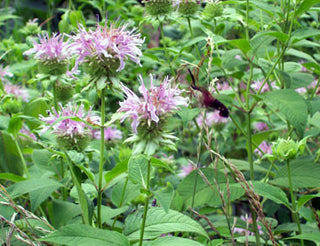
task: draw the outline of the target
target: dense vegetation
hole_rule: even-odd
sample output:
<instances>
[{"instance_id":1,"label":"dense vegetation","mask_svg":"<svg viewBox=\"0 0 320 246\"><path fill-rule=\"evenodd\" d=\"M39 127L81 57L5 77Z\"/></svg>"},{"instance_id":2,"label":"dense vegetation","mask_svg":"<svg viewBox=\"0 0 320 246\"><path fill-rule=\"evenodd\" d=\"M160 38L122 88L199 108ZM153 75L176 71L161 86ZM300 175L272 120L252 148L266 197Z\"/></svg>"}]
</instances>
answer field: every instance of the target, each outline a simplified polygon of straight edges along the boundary
<instances>
[{"instance_id":1,"label":"dense vegetation","mask_svg":"<svg viewBox=\"0 0 320 246\"><path fill-rule=\"evenodd\" d=\"M319 84L320 62L319 0L242 0L208 1L184 0L115 1L61 0L35 1L18 0L0 2L0 243L4 245L137 245L151 246L176 245L320 245L320 166L319 162L320 110Z\"/></svg>"}]
</instances>

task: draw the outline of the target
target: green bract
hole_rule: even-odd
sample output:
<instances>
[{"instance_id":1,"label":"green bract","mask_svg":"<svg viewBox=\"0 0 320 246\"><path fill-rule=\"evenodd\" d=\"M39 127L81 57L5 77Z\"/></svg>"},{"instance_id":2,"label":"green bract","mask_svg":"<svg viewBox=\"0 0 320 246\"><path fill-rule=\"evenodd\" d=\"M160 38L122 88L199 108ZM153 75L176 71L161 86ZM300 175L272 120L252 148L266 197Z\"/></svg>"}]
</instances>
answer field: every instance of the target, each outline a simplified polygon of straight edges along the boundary
<instances>
[{"instance_id":1,"label":"green bract","mask_svg":"<svg viewBox=\"0 0 320 246\"><path fill-rule=\"evenodd\" d=\"M149 0L147 1L142 1L145 3L146 9L149 14L154 16L167 14L171 12L172 8L172 1L170 0Z\"/></svg>"},{"instance_id":2,"label":"green bract","mask_svg":"<svg viewBox=\"0 0 320 246\"><path fill-rule=\"evenodd\" d=\"M306 140L307 138L302 139L301 141L297 142L289 138L287 139L281 139L283 138L279 139L273 144L272 149L273 156L281 160L285 160L294 159L299 155L301 155L304 151L306 144Z\"/></svg>"}]
</instances>

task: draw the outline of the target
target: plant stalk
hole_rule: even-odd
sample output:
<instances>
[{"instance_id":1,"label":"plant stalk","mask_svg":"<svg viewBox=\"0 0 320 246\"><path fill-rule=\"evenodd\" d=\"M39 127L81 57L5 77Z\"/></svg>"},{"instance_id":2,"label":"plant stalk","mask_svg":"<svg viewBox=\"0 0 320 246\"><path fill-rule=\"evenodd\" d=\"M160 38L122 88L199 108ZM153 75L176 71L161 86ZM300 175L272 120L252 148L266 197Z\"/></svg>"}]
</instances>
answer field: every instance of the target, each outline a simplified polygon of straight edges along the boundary
<instances>
[{"instance_id":1,"label":"plant stalk","mask_svg":"<svg viewBox=\"0 0 320 246\"><path fill-rule=\"evenodd\" d=\"M149 194L147 194L145 201L144 211L143 216L141 228L140 235L139 246L142 246L144 233L145 226L147 214L149 203ZM146 188L149 192L150 188L150 172L151 170L150 157L148 161L147 178Z\"/></svg>"},{"instance_id":2,"label":"plant stalk","mask_svg":"<svg viewBox=\"0 0 320 246\"><path fill-rule=\"evenodd\" d=\"M97 226L98 228L102 228L101 216L102 196L103 192L102 183L103 176L104 156L104 151L105 147L104 140L104 134L105 114L105 89L104 87L101 91L101 123L100 130L101 134L100 145L100 154L99 171L98 178L99 176L98 185L98 189L97 208Z\"/></svg>"},{"instance_id":3,"label":"plant stalk","mask_svg":"<svg viewBox=\"0 0 320 246\"><path fill-rule=\"evenodd\" d=\"M296 209L296 201L295 196L293 190L292 180L291 175L290 162L289 158L286 162L288 177L290 192L292 208L292 217L295 222L296 222L298 229L299 235L302 232L300 222L298 213ZM300 241L301 246L304 246L304 242L302 238Z\"/></svg>"}]
</instances>

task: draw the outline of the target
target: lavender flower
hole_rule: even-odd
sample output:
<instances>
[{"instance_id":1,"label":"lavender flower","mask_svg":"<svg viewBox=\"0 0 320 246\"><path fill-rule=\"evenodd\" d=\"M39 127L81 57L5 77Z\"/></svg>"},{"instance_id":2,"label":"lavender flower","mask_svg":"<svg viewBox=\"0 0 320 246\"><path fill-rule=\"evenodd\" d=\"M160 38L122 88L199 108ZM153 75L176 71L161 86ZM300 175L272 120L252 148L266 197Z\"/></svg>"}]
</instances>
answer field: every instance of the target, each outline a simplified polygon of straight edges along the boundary
<instances>
[{"instance_id":1,"label":"lavender flower","mask_svg":"<svg viewBox=\"0 0 320 246\"><path fill-rule=\"evenodd\" d=\"M72 37L73 41L72 48L73 52L78 55L75 64L74 70L77 70L79 64L84 63L95 68L99 68L107 72L118 72L124 69L126 60L129 59L140 65L140 58L142 53L139 47L143 44L144 40L136 31L136 29L129 31L127 29L128 24L118 27L116 27L112 24L108 26L106 21L104 28L98 24L97 25L95 30L87 30L80 24L76 35Z\"/></svg>"},{"instance_id":2,"label":"lavender flower","mask_svg":"<svg viewBox=\"0 0 320 246\"><path fill-rule=\"evenodd\" d=\"M269 128L267 124L263 122L258 122L254 124L254 129L257 131L264 131L269 130Z\"/></svg>"},{"instance_id":3,"label":"lavender flower","mask_svg":"<svg viewBox=\"0 0 320 246\"><path fill-rule=\"evenodd\" d=\"M27 102L28 100L28 92L20 86L7 83L7 84L4 85L4 90L7 94L11 94L13 96L18 99L21 98L22 101Z\"/></svg>"},{"instance_id":4,"label":"lavender flower","mask_svg":"<svg viewBox=\"0 0 320 246\"><path fill-rule=\"evenodd\" d=\"M5 82L10 82L5 78L7 77L11 77L14 75L9 71L9 67L7 66L4 68L1 64L0 67L0 81Z\"/></svg>"},{"instance_id":5,"label":"lavender flower","mask_svg":"<svg viewBox=\"0 0 320 246\"><path fill-rule=\"evenodd\" d=\"M183 165L181 168L180 173L179 171L178 177L184 178L185 177L189 175L192 171L196 169L196 167L189 162L187 165Z\"/></svg>"},{"instance_id":6,"label":"lavender flower","mask_svg":"<svg viewBox=\"0 0 320 246\"><path fill-rule=\"evenodd\" d=\"M254 236L254 232L251 231L247 229L236 227L233 229L233 233L238 233L242 235L245 235ZM239 217L245 222L246 222L247 226L248 227L253 224L253 220L251 216L252 215L245 215L247 216L243 216ZM259 225L257 225L258 229L258 231L260 235L263 234L262 227ZM258 223L258 218L257 221Z\"/></svg>"},{"instance_id":7,"label":"lavender flower","mask_svg":"<svg viewBox=\"0 0 320 246\"><path fill-rule=\"evenodd\" d=\"M208 127L211 127L217 124L221 124L225 125L228 121L228 118L224 117L222 117L218 114L221 112L217 111L212 111L214 112L209 112L206 114L205 123ZM203 124L203 114L200 114L196 119L197 124L200 126Z\"/></svg>"},{"instance_id":8,"label":"lavender flower","mask_svg":"<svg viewBox=\"0 0 320 246\"><path fill-rule=\"evenodd\" d=\"M23 139L29 139L26 137L28 137L33 140L36 141L37 139L37 137L30 131L28 127L24 126L20 129L19 133L22 134L21 137Z\"/></svg>"},{"instance_id":9,"label":"lavender flower","mask_svg":"<svg viewBox=\"0 0 320 246\"><path fill-rule=\"evenodd\" d=\"M265 141L263 141L259 146L259 147L263 152L262 154L259 149L255 149L254 152L258 154L259 156L263 156L265 154L272 154L272 146Z\"/></svg>"},{"instance_id":10,"label":"lavender flower","mask_svg":"<svg viewBox=\"0 0 320 246\"><path fill-rule=\"evenodd\" d=\"M40 116L40 120L44 121L46 124L40 132L42 134L52 128L52 133L56 134L58 143L62 148L69 149L83 150L87 144L92 131L92 127L89 122L96 122L95 116L91 115L91 111L85 112L83 104L75 107L70 103L64 107L60 104L59 104L61 111L57 112L54 108L48 113L48 117Z\"/></svg>"},{"instance_id":11,"label":"lavender flower","mask_svg":"<svg viewBox=\"0 0 320 246\"><path fill-rule=\"evenodd\" d=\"M104 129L104 137L105 141L111 141L119 139L122 139L122 132L114 127L109 127ZM92 132L93 138L98 139L102 138L101 137L101 133L100 130L93 130Z\"/></svg>"},{"instance_id":12,"label":"lavender flower","mask_svg":"<svg viewBox=\"0 0 320 246\"><path fill-rule=\"evenodd\" d=\"M69 45L70 45L68 41L66 42L63 41L64 37L64 35L59 34L55 34L50 38L48 34L46 33L43 35L39 35L39 43L34 40L33 39L33 43L34 47L24 52L24 55L27 55L34 54L34 57L42 62L60 62L58 63L64 62L71 57L72 54L70 53L69 49Z\"/></svg>"},{"instance_id":13,"label":"lavender flower","mask_svg":"<svg viewBox=\"0 0 320 246\"><path fill-rule=\"evenodd\" d=\"M118 103L121 105L117 112L126 112L122 118L123 122L126 118L130 118L132 121L131 125L134 133L138 133L137 128L142 120L143 121L146 122L148 127L150 127L152 122L159 124L160 118L164 118L175 110L177 110L179 105L187 105L188 103L187 99L181 96L182 90L177 88L172 88L168 77L165 77L161 84L157 88L154 84L153 77L154 76L150 75L150 88L148 89L146 88L141 75L139 78L141 82L141 86L139 88L139 92L144 96L140 98L133 92L128 88L122 84L122 89L125 94L127 98L125 101Z\"/></svg>"},{"instance_id":14,"label":"lavender flower","mask_svg":"<svg viewBox=\"0 0 320 246\"><path fill-rule=\"evenodd\" d=\"M251 88L256 91L259 91L260 89L262 87L261 91L261 93L265 92L270 91L270 88L268 83L265 83L263 86L263 88L262 85L264 81L262 80L256 80L258 81L254 81L251 85ZM273 83L272 81L271 86L274 89L279 89L279 88L274 81Z\"/></svg>"}]
</instances>

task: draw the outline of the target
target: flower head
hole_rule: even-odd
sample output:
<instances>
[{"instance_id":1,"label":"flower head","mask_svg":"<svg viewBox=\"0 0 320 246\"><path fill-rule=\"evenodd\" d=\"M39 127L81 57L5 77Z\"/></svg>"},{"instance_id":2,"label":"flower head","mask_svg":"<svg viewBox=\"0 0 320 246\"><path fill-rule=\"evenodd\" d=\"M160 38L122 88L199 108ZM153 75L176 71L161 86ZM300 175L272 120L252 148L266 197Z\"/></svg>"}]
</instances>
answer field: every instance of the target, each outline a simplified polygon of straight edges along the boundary
<instances>
[{"instance_id":1,"label":"flower head","mask_svg":"<svg viewBox=\"0 0 320 246\"><path fill-rule=\"evenodd\" d=\"M64 42L64 35L62 34L55 34L50 38L48 34L46 33L42 35L37 36L39 37L39 43L34 40L33 39L33 43L34 47L24 52L24 55L28 55L33 54L35 58L43 62L52 62L54 61L59 62L63 62L68 59L70 58L71 54L68 49L69 49L69 42Z\"/></svg>"},{"instance_id":2,"label":"flower head","mask_svg":"<svg viewBox=\"0 0 320 246\"><path fill-rule=\"evenodd\" d=\"M200 3L200 1L196 0L177 0L173 2L174 7L175 6L177 6L178 10L178 12L184 15L192 15L196 13L199 7Z\"/></svg>"},{"instance_id":3,"label":"flower head","mask_svg":"<svg viewBox=\"0 0 320 246\"><path fill-rule=\"evenodd\" d=\"M9 71L9 67L8 66L4 67L1 64L0 67L0 81L6 82L10 82L5 78L7 77L11 77L14 75Z\"/></svg>"},{"instance_id":4,"label":"flower head","mask_svg":"<svg viewBox=\"0 0 320 246\"><path fill-rule=\"evenodd\" d=\"M40 133L43 133L47 131L52 128L52 132L57 135L58 144L62 147L68 149L73 149L82 150L87 144L92 128L87 122L94 122L91 118L95 118L95 116L91 116L91 111L85 112L83 105L78 106L74 106L70 103L64 107L60 104L59 104L61 111L57 112L54 108L48 113L48 117L40 116L40 119L46 123Z\"/></svg>"},{"instance_id":5,"label":"flower head","mask_svg":"<svg viewBox=\"0 0 320 246\"><path fill-rule=\"evenodd\" d=\"M139 33L137 33L135 29L127 30L127 24L117 27L114 25L107 25L107 20L104 27L101 27L98 23L95 30L87 30L80 24L76 35L72 36L73 41L72 48L73 52L78 55L75 65L75 71L80 63L85 63L91 67L99 68L101 70L108 70L105 72L111 73L115 71L118 72L124 69L126 60L129 59L140 65L140 58L142 55L140 48L144 41Z\"/></svg>"},{"instance_id":6,"label":"flower head","mask_svg":"<svg viewBox=\"0 0 320 246\"><path fill-rule=\"evenodd\" d=\"M261 93L265 92L270 91L270 88L268 83L263 84L264 81L262 80L256 80L258 81L254 81L251 85L251 88L256 91L259 91L262 86ZM273 83L272 81L271 86L274 89L279 89L279 88L274 81Z\"/></svg>"},{"instance_id":7,"label":"flower head","mask_svg":"<svg viewBox=\"0 0 320 246\"><path fill-rule=\"evenodd\" d=\"M159 123L161 117L164 117L171 113L175 110L177 110L179 105L187 105L188 103L187 99L181 96L182 90L175 88L171 88L170 80L166 76L159 86L154 86L154 80L152 75L150 75L150 87L151 88L147 89L141 76L139 77L141 82L141 86L139 88L139 92L143 95L140 98L132 91L128 88L122 84L122 89L125 94L127 98L125 101L118 103L121 105L117 112L125 112L122 121L129 117L132 121L132 128L134 133L138 133L137 128L141 121L146 122L148 127L150 127L152 122Z\"/></svg>"},{"instance_id":8,"label":"flower head","mask_svg":"<svg viewBox=\"0 0 320 246\"><path fill-rule=\"evenodd\" d=\"M306 146L306 141L308 137L306 137L300 141L295 141L289 138L287 139L280 138L273 144L272 149L272 155L277 158L281 160L286 160L293 159L299 155L303 153Z\"/></svg>"},{"instance_id":9,"label":"flower head","mask_svg":"<svg viewBox=\"0 0 320 246\"><path fill-rule=\"evenodd\" d=\"M263 154L268 154L266 155L272 154L272 146L265 141L264 142L263 140L259 146L259 150L258 148L254 150L254 152L261 156L263 156ZM260 152L263 151L263 153Z\"/></svg>"},{"instance_id":10,"label":"flower head","mask_svg":"<svg viewBox=\"0 0 320 246\"><path fill-rule=\"evenodd\" d=\"M20 86L7 83L7 84L4 85L4 91L8 94L9 94L18 99L20 98L22 101L27 102L28 100L28 92Z\"/></svg>"},{"instance_id":11,"label":"flower head","mask_svg":"<svg viewBox=\"0 0 320 246\"><path fill-rule=\"evenodd\" d=\"M108 127L104 129L104 137L105 141L111 141L119 139L122 139L122 132L114 127ZM101 134L100 130L93 130L92 132L93 138L99 139L101 138Z\"/></svg>"},{"instance_id":12,"label":"flower head","mask_svg":"<svg viewBox=\"0 0 320 246\"><path fill-rule=\"evenodd\" d=\"M254 234L255 233L247 229L242 228L236 227L233 229L233 233L238 233L242 235L246 235L253 236ZM246 213L246 216L242 216L240 217L242 221L244 221L246 224L246 226L247 228L250 227L248 226L253 224L253 220L250 214L249 217ZM263 234L262 227L259 225L257 225L258 231L260 235ZM258 223L258 218L257 221Z\"/></svg>"},{"instance_id":13,"label":"flower head","mask_svg":"<svg viewBox=\"0 0 320 246\"><path fill-rule=\"evenodd\" d=\"M228 118L220 116L220 112L218 111L212 111L214 112L209 112L206 114L205 123L208 127L213 127L216 129L222 130L222 129L229 120ZM200 126L203 124L203 114L200 114L196 119L197 124Z\"/></svg>"},{"instance_id":14,"label":"flower head","mask_svg":"<svg viewBox=\"0 0 320 246\"><path fill-rule=\"evenodd\" d=\"M155 16L164 15L170 13L172 9L172 5L177 1L169 0L144 0L143 2L145 5L147 11L150 15Z\"/></svg>"},{"instance_id":15,"label":"flower head","mask_svg":"<svg viewBox=\"0 0 320 246\"><path fill-rule=\"evenodd\" d=\"M264 131L269 130L269 128L267 124L263 122L257 122L256 124L255 122L254 128L255 130L260 131Z\"/></svg>"},{"instance_id":16,"label":"flower head","mask_svg":"<svg viewBox=\"0 0 320 246\"><path fill-rule=\"evenodd\" d=\"M184 165L182 166L178 175L179 177L183 178L189 175L192 171L196 169L196 167L189 162L187 165Z\"/></svg>"}]
</instances>

